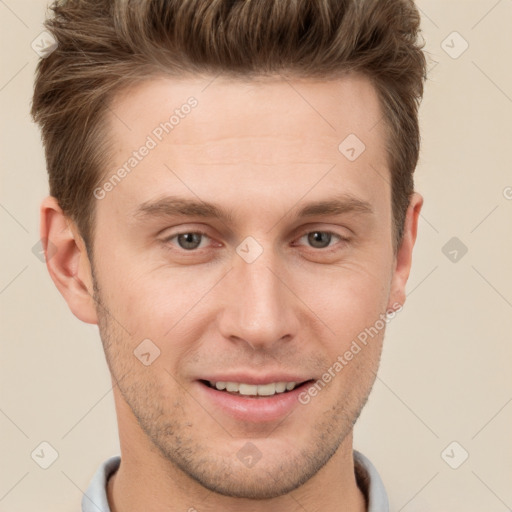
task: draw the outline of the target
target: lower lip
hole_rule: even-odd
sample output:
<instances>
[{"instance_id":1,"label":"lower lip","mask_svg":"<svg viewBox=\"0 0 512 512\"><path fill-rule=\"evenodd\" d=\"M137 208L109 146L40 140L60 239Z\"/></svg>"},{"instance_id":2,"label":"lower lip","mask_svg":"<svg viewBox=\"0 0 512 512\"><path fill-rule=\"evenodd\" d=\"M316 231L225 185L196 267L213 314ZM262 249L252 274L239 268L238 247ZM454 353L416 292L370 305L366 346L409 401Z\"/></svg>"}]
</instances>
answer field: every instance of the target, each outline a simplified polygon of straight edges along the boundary
<instances>
[{"instance_id":1,"label":"lower lip","mask_svg":"<svg viewBox=\"0 0 512 512\"><path fill-rule=\"evenodd\" d=\"M310 385L311 381L306 382L289 392L276 394L268 397L253 397L233 394L212 388L200 381L196 381L199 387L201 393L205 395L207 399L220 409L238 420L246 422L259 423L269 422L279 420L288 415L294 408L300 404L298 398L300 393Z\"/></svg>"}]
</instances>

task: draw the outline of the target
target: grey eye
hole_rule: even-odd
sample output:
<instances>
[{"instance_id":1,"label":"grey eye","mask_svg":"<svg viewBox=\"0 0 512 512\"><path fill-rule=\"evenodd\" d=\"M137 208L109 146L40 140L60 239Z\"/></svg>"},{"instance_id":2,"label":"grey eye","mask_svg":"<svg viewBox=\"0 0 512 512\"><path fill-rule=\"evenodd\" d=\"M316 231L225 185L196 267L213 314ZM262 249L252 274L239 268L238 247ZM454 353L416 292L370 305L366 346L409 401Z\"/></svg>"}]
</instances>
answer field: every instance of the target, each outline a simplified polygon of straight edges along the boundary
<instances>
[{"instance_id":1,"label":"grey eye","mask_svg":"<svg viewBox=\"0 0 512 512\"><path fill-rule=\"evenodd\" d=\"M331 241L332 237L332 233L327 232L323 231L314 231L307 234L308 240L312 247L321 248L328 247Z\"/></svg>"},{"instance_id":2,"label":"grey eye","mask_svg":"<svg viewBox=\"0 0 512 512\"><path fill-rule=\"evenodd\" d=\"M201 240L204 235L200 233L196 233L190 232L192 233L183 233L176 236L179 246L184 249L189 250L197 249L201 242Z\"/></svg>"}]
</instances>

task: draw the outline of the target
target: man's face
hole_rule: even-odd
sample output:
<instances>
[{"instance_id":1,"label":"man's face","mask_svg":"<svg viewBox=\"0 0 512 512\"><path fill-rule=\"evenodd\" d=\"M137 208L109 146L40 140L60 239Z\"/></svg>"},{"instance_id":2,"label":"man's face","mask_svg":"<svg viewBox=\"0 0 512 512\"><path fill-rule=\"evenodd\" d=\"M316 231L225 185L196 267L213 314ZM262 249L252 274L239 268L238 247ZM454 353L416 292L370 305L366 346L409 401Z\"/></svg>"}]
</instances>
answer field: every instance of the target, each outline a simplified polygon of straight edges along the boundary
<instances>
[{"instance_id":1,"label":"man's face","mask_svg":"<svg viewBox=\"0 0 512 512\"><path fill-rule=\"evenodd\" d=\"M278 496L299 486L317 473L350 435L375 379L383 340L382 316L394 303L402 301L403 290L394 285L396 260L393 253L391 199L382 116L375 90L365 78L350 77L329 82L295 81L237 82L219 78L213 80L152 80L116 97L109 120L113 152L106 181L130 160L120 180L98 192L94 260L98 323L112 376L119 386L116 395L120 428L130 430L132 443L144 445L209 489L232 496L260 498ZM290 392L264 397L236 395L207 386L207 380L251 384L310 381ZM197 208L170 208L177 204L172 198L217 206L227 217L207 216ZM372 334L349 361L343 357L361 332L373 327ZM330 369L332 378L306 403L304 392ZM340 207L298 216L306 206L339 200ZM177 108L179 120L166 132L160 124L167 122ZM196 100L192 108L181 108L191 96ZM342 355L343 369L331 370ZM255 393L254 386L241 386L244 392ZM275 391L272 385L261 389L262 393Z\"/></svg>"}]
</instances>

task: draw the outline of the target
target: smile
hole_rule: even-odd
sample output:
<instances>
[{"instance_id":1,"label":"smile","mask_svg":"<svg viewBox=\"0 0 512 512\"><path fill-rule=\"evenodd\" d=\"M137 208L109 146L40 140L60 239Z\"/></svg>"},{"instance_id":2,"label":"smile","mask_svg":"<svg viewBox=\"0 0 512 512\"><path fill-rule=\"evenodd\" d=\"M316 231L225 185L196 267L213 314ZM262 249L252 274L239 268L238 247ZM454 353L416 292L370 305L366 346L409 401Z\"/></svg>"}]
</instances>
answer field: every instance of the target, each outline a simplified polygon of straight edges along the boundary
<instances>
[{"instance_id":1,"label":"smile","mask_svg":"<svg viewBox=\"0 0 512 512\"><path fill-rule=\"evenodd\" d=\"M224 391L231 393L247 396L272 396L281 393L285 393L292 390L299 384L295 382L277 382L259 385L234 382L225 382L221 381L217 382L211 381L206 381L209 386L220 391Z\"/></svg>"},{"instance_id":2,"label":"smile","mask_svg":"<svg viewBox=\"0 0 512 512\"><path fill-rule=\"evenodd\" d=\"M283 420L300 404L298 395L315 380L311 379L303 382L287 381L268 382L263 384L250 384L241 382L201 380L196 381L198 392L204 399L214 407L217 414L225 414L238 421L255 424Z\"/></svg>"}]
</instances>

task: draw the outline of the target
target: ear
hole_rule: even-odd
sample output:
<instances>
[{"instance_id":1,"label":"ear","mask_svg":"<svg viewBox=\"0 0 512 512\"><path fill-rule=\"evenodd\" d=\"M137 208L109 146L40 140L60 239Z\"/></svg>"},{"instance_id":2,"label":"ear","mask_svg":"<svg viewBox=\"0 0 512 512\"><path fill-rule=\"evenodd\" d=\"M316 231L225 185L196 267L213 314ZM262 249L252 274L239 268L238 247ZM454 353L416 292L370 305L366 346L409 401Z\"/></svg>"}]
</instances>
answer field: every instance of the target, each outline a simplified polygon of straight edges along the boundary
<instances>
[{"instance_id":1,"label":"ear","mask_svg":"<svg viewBox=\"0 0 512 512\"><path fill-rule=\"evenodd\" d=\"M417 229L420 212L423 204L423 197L419 194L415 192L411 197L406 216L402 241L395 257L395 267L392 278L391 289L388 306L388 311L396 310L401 308L405 302L406 296L405 290L407 281L409 276L412 262L412 254L417 234Z\"/></svg>"},{"instance_id":2,"label":"ear","mask_svg":"<svg viewBox=\"0 0 512 512\"><path fill-rule=\"evenodd\" d=\"M53 281L75 316L86 323L97 324L97 318L95 304L93 297L93 282L90 264L84 242L75 225L69 218L65 216L56 199L49 195L43 201L40 208L40 234L44 249L47 269Z\"/></svg>"}]
</instances>

